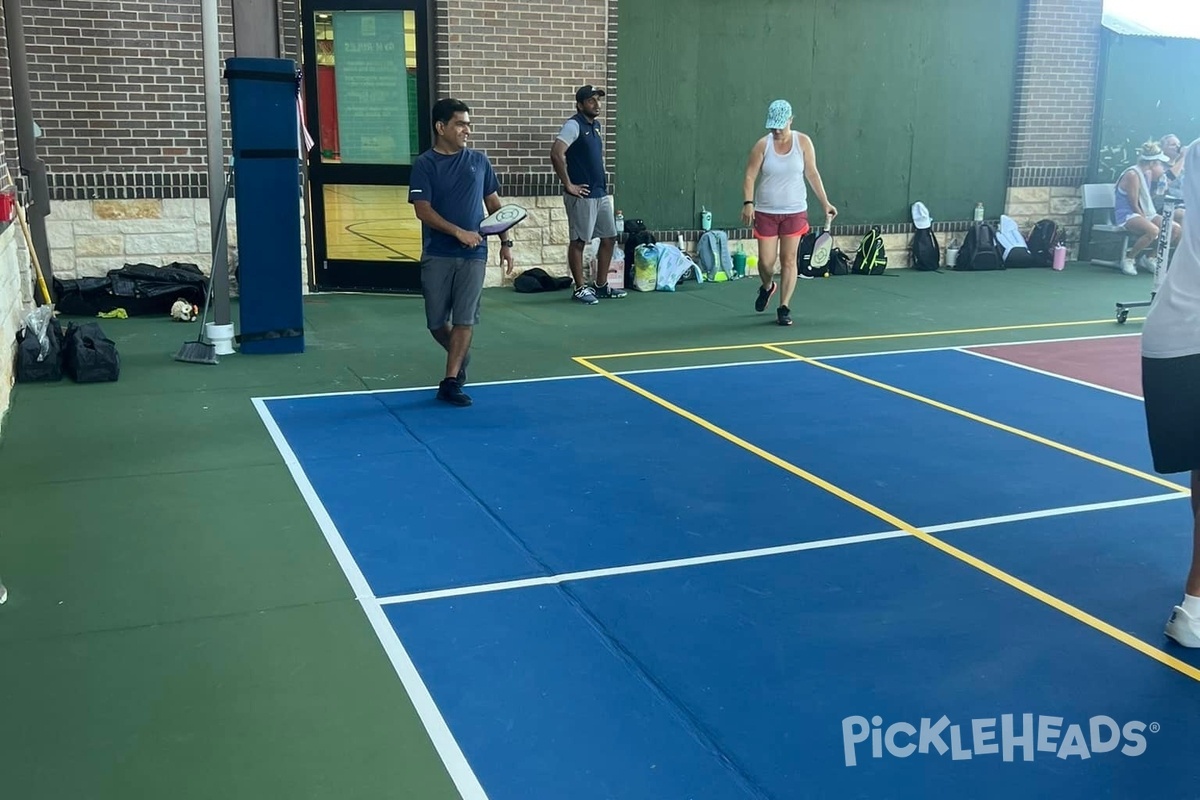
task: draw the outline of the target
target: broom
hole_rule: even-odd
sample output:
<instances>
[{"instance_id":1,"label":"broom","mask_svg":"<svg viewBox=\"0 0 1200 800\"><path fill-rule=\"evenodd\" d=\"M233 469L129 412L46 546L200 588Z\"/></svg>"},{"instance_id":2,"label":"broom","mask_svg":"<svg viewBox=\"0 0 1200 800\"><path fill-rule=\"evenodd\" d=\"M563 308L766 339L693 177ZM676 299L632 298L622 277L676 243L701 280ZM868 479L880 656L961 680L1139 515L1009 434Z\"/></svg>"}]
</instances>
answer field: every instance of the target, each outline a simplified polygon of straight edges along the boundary
<instances>
[{"instance_id":1,"label":"broom","mask_svg":"<svg viewBox=\"0 0 1200 800\"><path fill-rule=\"evenodd\" d=\"M197 340L184 343L174 357L176 361L188 363L209 364L219 364L215 351L215 345L204 340L204 330L213 298L213 283L212 272L219 266L214 262L210 271L206 297ZM232 176L231 170L225 185L218 223L212 237L212 254L218 253L218 244L226 234L225 217Z\"/></svg>"}]
</instances>

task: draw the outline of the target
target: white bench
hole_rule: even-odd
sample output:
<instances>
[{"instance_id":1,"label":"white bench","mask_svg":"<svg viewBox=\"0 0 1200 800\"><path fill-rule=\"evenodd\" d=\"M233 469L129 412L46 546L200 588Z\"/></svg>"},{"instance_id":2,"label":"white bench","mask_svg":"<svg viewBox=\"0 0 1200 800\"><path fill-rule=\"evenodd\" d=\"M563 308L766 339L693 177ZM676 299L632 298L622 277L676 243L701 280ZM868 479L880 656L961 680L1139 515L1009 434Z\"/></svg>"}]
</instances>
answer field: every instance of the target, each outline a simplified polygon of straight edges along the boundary
<instances>
[{"instance_id":1,"label":"white bench","mask_svg":"<svg viewBox=\"0 0 1200 800\"><path fill-rule=\"evenodd\" d=\"M1122 235L1122 240L1120 260L1115 262L1091 259L1090 263L1106 266L1118 267L1128 252L1130 233L1124 228L1114 224L1113 211L1115 204L1115 185L1106 184L1087 184L1083 186L1083 213L1095 212L1089 232L1098 232ZM1090 234L1086 250L1090 252Z\"/></svg>"}]
</instances>

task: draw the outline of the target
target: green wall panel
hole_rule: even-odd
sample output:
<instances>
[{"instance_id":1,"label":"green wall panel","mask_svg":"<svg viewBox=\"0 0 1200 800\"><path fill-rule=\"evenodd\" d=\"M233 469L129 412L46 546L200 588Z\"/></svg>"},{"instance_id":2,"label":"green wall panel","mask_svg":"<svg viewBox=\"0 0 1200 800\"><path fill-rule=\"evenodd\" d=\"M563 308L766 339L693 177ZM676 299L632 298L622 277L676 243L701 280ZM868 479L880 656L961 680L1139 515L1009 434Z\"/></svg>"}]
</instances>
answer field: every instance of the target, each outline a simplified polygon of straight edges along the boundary
<instances>
[{"instance_id":1,"label":"green wall panel","mask_svg":"<svg viewBox=\"0 0 1200 800\"><path fill-rule=\"evenodd\" d=\"M1135 160L1137 147L1145 141L1158 139L1173 132L1186 144L1200 136L1200 40L1120 36L1106 30L1100 101L1098 146L1090 179L1101 181L1115 181L1117 175Z\"/></svg>"},{"instance_id":2,"label":"green wall panel","mask_svg":"<svg viewBox=\"0 0 1200 800\"><path fill-rule=\"evenodd\" d=\"M920 12L892 0L657 0L622 4L619 19L617 153L618 202L627 216L641 216L654 228L696 227L702 205L713 211L715 227L734 227L740 214L742 178L750 146L763 135L766 106L779 96L794 105L794 128L812 136L829 198L839 207L839 224L908 221L911 202L923 200L938 220L968 219L977 200L998 212L1005 198L1021 0L923 0ZM819 226L824 217L810 191L810 219Z\"/></svg>"}]
</instances>

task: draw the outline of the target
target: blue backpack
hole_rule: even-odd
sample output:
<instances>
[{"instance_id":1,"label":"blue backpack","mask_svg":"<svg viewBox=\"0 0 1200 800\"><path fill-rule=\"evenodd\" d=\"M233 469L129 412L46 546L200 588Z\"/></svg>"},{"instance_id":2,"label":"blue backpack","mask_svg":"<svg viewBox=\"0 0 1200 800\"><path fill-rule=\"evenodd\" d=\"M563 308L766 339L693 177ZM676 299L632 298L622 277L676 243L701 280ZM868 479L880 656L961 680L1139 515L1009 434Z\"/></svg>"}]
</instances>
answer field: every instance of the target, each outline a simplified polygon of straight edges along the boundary
<instances>
[{"instance_id":1,"label":"blue backpack","mask_svg":"<svg viewBox=\"0 0 1200 800\"><path fill-rule=\"evenodd\" d=\"M729 241L727 232L717 230L709 230L702 235L697 244L697 259L706 279L715 282L717 273L724 272L729 280L737 278L734 274L732 257L729 251Z\"/></svg>"}]
</instances>

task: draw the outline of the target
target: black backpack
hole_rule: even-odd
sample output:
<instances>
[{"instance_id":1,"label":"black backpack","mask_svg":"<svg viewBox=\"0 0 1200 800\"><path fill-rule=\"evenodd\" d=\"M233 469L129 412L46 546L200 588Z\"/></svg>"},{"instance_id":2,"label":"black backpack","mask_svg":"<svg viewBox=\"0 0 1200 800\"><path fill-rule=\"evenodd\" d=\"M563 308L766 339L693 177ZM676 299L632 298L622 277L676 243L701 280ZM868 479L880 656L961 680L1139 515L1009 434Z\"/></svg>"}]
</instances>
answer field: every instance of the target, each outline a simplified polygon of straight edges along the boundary
<instances>
[{"instance_id":1,"label":"black backpack","mask_svg":"<svg viewBox=\"0 0 1200 800\"><path fill-rule=\"evenodd\" d=\"M797 265L798 275L813 277L814 275L811 265L811 260L815 245L818 235L815 230L811 229L800 238L798 246ZM823 270L821 274L825 274Z\"/></svg>"},{"instance_id":2,"label":"black backpack","mask_svg":"<svg viewBox=\"0 0 1200 800\"><path fill-rule=\"evenodd\" d=\"M853 274L879 275L884 273L888 262L880 228L876 226L871 228L861 242L856 252L852 268Z\"/></svg>"},{"instance_id":3,"label":"black backpack","mask_svg":"<svg viewBox=\"0 0 1200 800\"><path fill-rule=\"evenodd\" d=\"M940 268L941 253L939 243L931 227L929 228L918 228L912 241L910 250L912 267L919 271L936 271Z\"/></svg>"},{"instance_id":4,"label":"black backpack","mask_svg":"<svg viewBox=\"0 0 1200 800\"><path fill-rule=\"evenodd\" d=\"M1054 250L1063 240L1062 231L1054 221L1049 219L1043 219L1036 223L1027 240L1028 248L1030 254L1037 265L1048 267L1052 266Z\"/></svg>"},{"instance_id":5,"label":"black backpack","mask_svg":"<svg viewBox=\"0 0 1200 800\"><path fill-rule=\"evenodd\" d=\"M649 231L644 221L639 218L624 221L624 231L626 238L623 246L624 252L625 276L625 286L633 286L634 280L635 259L636 249L641 244L656 244L656 239Z\"/></svg>"},{"instance_id":6,"label":"black backpack","mask_svg":"<svg viewBox=\"0 0 1200 800\"><path fill-rule=\"evenodd\" d=\"M955 269L965 271L985 271L1005 269L1000 249L996 240L994 228L987 222L976 222L969 228L959 252Z\"/></svg>"}]
</instances>

